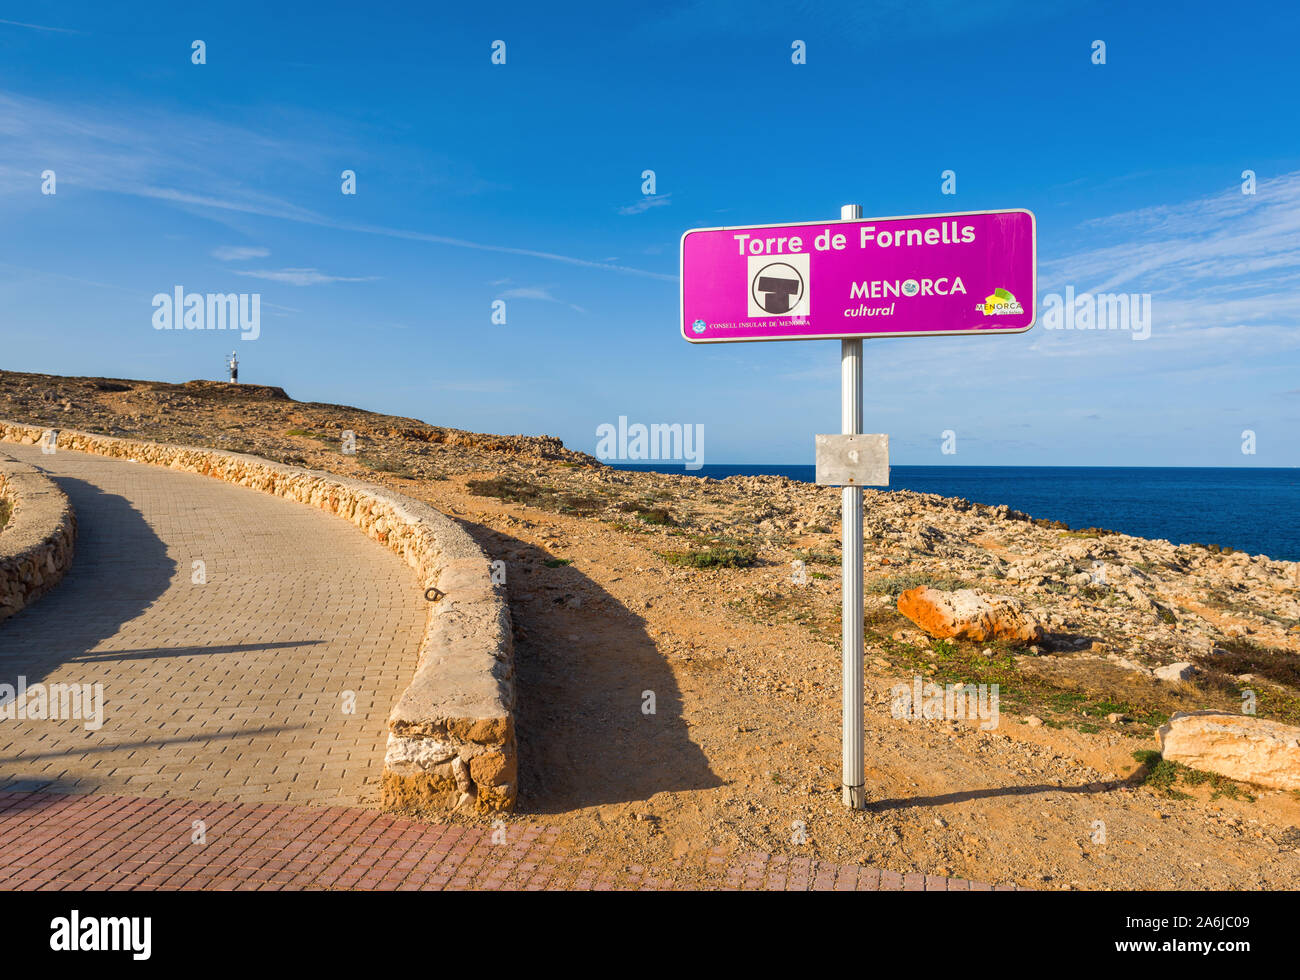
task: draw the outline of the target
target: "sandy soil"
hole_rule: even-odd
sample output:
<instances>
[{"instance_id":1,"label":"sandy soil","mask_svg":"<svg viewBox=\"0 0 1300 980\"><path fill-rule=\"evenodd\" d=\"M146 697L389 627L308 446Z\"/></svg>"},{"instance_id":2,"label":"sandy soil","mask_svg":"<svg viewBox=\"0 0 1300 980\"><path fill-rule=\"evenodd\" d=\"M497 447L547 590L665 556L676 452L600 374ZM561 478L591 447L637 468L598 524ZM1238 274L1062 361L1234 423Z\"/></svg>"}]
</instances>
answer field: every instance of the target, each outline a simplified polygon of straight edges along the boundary
<instances>
[{"instance_id":1,"label":"sandy soil","mask_svg":"<svg viewBox=\"0 0 1300 980\"><path fill-rule=\"evenodd\" d=\"M979 724L894 720L888 688L909 677L868 665L866 717L868 811L853 813L840 804L840 644L814 638L800 625L756 625L727 603L747 575L783 581L785 568L693 571L666 567L635 539L579 520L442 491L436 503L475 526L481 543L520 570L508 583L518 635L516 652L520 686L521 796L517 819L555 823L592 850L625 854L629 864L701 863L709 847L782 853L1041 888L1294 888L1300 885L1300 801L1292 794L1256 790L1253 803L1189 790L1188 800L1168 799L1127 781L1138 769L1133 750L1156 747L1150 736L1027 727L1020 718L1002 718L996 731L980 731ZM656 694L656 714L643 714L643 691ZM569 559L573 565L547 568L546 556ZM838 593L838 581L817 583ZM868 662L881 653L869 645Z\"/></svg>"}]
</instances>

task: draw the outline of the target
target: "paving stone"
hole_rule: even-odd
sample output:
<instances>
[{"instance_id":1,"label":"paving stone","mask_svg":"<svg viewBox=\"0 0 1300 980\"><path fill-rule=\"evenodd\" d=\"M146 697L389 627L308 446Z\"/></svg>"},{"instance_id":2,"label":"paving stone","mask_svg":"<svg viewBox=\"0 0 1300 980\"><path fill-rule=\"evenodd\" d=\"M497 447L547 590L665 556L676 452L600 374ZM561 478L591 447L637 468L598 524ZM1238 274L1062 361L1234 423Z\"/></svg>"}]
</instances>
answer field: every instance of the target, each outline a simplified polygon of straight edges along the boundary
<instances>
[{"instance_id":1,"label":"paving stone","mask_svg":"<svg viewBox=\"0 0 1300 980\"><path fill-rule=\"evenodd\" d=\"M51 790L247 801L375 805L390 712L412 677L426 610L414 573L397 557L347 522L311 507L199 475L64 450L44 456L38 448L5 444L7 453L45 470L68 494L79 517L79 537L72 567L62 584L0 627L0 682L103 684L104 725L89 732L79 720L0 720L0 789L41 788ZM205 562L206 584L193 584L194 561ZM344 713L345 691L355 692L355 713Z\"/></svg>"}]
</instances>

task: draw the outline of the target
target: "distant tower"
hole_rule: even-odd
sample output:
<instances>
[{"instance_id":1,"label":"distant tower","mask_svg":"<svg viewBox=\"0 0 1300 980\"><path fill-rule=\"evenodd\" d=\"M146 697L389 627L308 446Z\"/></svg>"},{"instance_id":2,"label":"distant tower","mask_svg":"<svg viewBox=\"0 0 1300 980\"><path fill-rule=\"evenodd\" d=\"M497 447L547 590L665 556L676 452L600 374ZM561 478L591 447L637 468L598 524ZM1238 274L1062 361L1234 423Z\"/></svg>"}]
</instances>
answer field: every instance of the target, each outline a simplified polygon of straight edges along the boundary
<instances>
[{"instance_id":1,"label":"distant tower","mask_svg":"<svg viewBox=\"0 0 1300 980\"><path fill-rule=\"evenodd\" d=\"M232 352L227 361L230 372L230 383L234 384L238 384L238 362L236 352Z\"/></svg>"}]
</instances>

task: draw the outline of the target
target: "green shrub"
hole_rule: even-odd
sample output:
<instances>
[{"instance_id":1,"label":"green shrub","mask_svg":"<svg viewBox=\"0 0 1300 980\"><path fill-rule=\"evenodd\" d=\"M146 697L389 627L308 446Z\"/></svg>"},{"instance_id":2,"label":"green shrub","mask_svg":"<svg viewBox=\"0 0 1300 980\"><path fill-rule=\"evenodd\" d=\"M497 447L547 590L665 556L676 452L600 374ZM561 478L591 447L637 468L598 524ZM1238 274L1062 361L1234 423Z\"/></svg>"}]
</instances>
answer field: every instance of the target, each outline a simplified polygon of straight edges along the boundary
<instances>
[{"instance_id":1,"label":"green shrub","mask_svg":"<svg viewBox=\"0 0 1300 980\"><path fill-rule=\"evenodd\" d=\"M741 547L720 546L682 552L668 552L661 555L663 559L671 564L701 569L723 567L736 568L751 567L757 563L757 553L751 548Z\"/></svg>"}]
</instances>

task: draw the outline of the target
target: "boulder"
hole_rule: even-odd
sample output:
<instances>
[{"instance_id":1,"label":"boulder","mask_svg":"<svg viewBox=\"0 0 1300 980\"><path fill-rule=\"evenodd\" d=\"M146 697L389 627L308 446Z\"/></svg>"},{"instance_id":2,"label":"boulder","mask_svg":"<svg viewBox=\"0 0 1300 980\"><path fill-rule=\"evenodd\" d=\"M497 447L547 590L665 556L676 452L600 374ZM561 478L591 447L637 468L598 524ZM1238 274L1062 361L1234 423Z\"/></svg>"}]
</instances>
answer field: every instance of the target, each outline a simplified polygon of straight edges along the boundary
<instances>
[{"instance_id":1,"label":"boulder","mask_svg":"<svg viewBox=\"0 0 1300 980\"><path fill-rule=\"evenodd\" d=\"M975 589L965 589L949 592L927 587L919 587L901 593L898 602L898 610L931 636L938 638L956 638L979 642L999 640L1021 643L1040 642L1043 638L1043 628L1016 599L991 595Z\"/></svg>"},{"instance_id":2,"label":"boulder","mask_svg":"<svg viewBox=\"0 0 1300 980\"><path fill-rule=\"evenodd\" d=\"M1155 677L1165 682L1181 682L1190 680L1196 670L1195 666L1188 662L1178 662L1157 668L1154 672Z\"/></svg>"},{"instance_id":3,"label":"boulder","mask_svg":"<svg viewBox=\"0 0 1300 980\"><path fill-rule=\"evenodd\" d=\"M1265 787L1291 791L1300 790L1300 728L1249 716L1217 711L1176 712L1167 724L1156 732L1163 758L1197 769Z\"/></svg>"}]
</instances>

